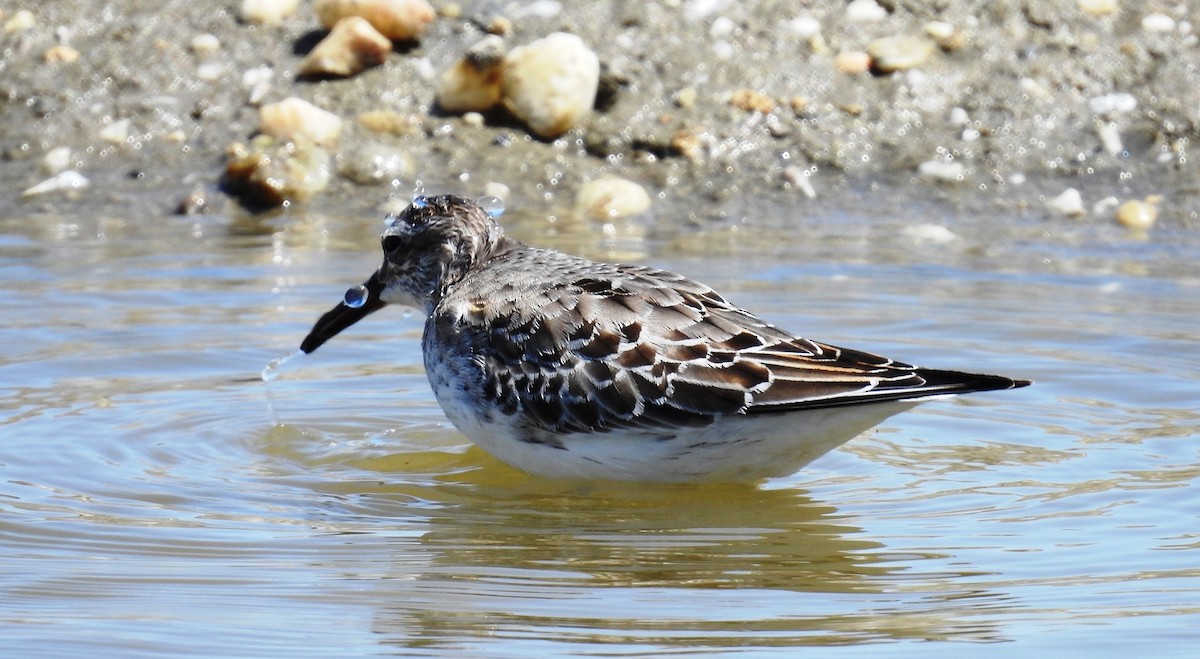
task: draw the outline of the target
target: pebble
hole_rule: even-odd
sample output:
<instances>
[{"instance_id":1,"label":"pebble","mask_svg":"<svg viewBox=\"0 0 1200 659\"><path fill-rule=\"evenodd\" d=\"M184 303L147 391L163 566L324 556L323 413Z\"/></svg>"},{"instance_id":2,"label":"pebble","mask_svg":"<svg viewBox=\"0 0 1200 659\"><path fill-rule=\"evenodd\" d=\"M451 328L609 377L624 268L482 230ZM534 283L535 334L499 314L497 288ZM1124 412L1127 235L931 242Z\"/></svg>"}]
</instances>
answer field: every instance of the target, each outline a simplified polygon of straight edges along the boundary
<instances>
[{"instance_id":1,"label":"pebble","mask_svg":"<svg viewBox=\"0 0 1200 659\"><path fill-rule=\"evenodd\" d=\"M964 179L965 167L960 163L955 161L949 162L938 160L932 160L923 162L918 165L918 173L924 177L939 180L956 182Z\"/></svg>"},{"instance_id":2,"label":"pebble","mask_svg":"<svg viewBox=\"0 0 1200 659\"><path fill-rule=\"evenodd\" d=\"M1147 230L1157 221L1159 211L1158 207L1162 200L1161 195L1151 195L1142 200L1129 200L1117 207L1116 218L1118 222L1129 229L1138 230Z\"/></svg>"},{"instance_id":3,"label":"pebble","mask_svg":"<svg viewBox=\"0 0 1200 659\"><path fill-rule=\"evenodd\" d=\"M61 146L51 150L44 155L41 161L41 167L44 172L49 175L59 174L70 166L71 154L70 148L65 146Z\"/></svg>"},{"instance_id":4,"label":"pebble","mask_svg":"<svg viewBox=\"0 0 1200 659\"><path fill-rule=\"evenodd\" d=\"M698 92L695 87L690 86L677 91L672 97L672 101L677 107L685 109L693 107L698 99Z\"/></svg>"},{"instance_id":5,"label":"pebble","mask_svg":"<svg viewBox=\"0 0 1200 659\"><path fill-rule=\"evenodd\" d=\"M1103 150L1108 154L1114 156L1122 154L1124 151L1123 143L1120 136L1119 130L1114 122L1098 122L1096 126L1097 132L1100 139Z\"/></svg>"},{"instance_id":6,"label":"pebble","mask_svg":"<svg viewBox=\"0 0 1200 659\"><path fill-rule=\"evenodd\" d=\"M215 53L220 50L221 45L218 37L210 33L204 33L194 36L189 44L190 50L194 53L201 56L207 56Z\"/></svg>"},{"instance_id":7,"label":"pebble","mask_svg":"<svg viewBox=\"0 0 1200 659\"><path fill-rule=\"evenodd\" d=\"M4 24L4 33L11 33L23 31L31 28L36 25L36 19L34 15L31 11L22 9L14 13Z\"/></svg>"},{"instance_id":8,"label":"pebble","mask_svg":"<svg viewBox=\"0 0 1200 659\"><path fill-rule=\"evenodd\" d=\"M950 52L961 49L966 43L966 33L951 23L943 21L930 21L924 25L924 33L935 42L938 47L945 51Z\"/></svg>"},{"instance_id":9,"label":"pebble","mask_svg":"<svg viewBox=\"0 0 1200 659\"><path fill-rule=\"evenodd\" d=\"M1094 16L1100 16L1112 14L1116 12L1118 8L1118 0L1077 0L1077 5L1081 11Z\"/></svg>"},{"instance_id":10,"label":"pebble","mask_svg":"<svg viewBox=\"0 0 1200 659\"><path fill-rule=\"evenodd\" d=\"M793 34L802 39L809 39L821 33L822 25L818 19L810 16L800 16L789 21L788 26Z\"/></svg>"},{"instance_id":11,"label":"pebble","mask_svg":"<svg viewBox=\"0 0 1200 659\"><path fill-rule=\"evenodd\" d=\"M904 227L901 231L902 234L914 241L923 243L940 244L945 244L958 239L958 236L946 227L942 225L926 223Z\"/></svg>"},{"instance_id":12,"label":"pebble","mask_svg":"<svg viewBox=\"0 0 1200 659\"><path fill-rule=\"evenodd\" d=\"M242 78L242 87L248 91L248 102L252 105L258 105L266 96L270 91L274 73L272 69L268 67L257 67L244 71Z\"/></svg>"},{"instance_id":13,"label":"pebble","mask_svg":"<svg viewBox=\"0 0 1200 659\"><path fill-rule=\"evenodd\" d=\"M1128 93L1112 93L1101 96L1094 97L1089 100L1089 108L1093 114L1100 115L1115 115L1128 113L1137 108L1137 98Z\"/></svg>"},{"instance_id":14,"label":"pebble","mask_svg":"<svg viewBox=\"0 0 1200 659\"><path fill-rule=\"evenodd\" d=\"M130 133L131 119L120 119L122 120L113 121L103 127L98 134L98 138L104 141L116 144L124 143L128 138Z\"/></svg>"},{"instance_id":15,"label":"pebble","mask_svg":"<svg viewBox=\"0 0 1200 659\"><path fill-rule=\"evenodd\" d=\"M504 42L499 36L488 35L467 50L462 59L441 75L438 81L437 98L438 106L447 112L457 113L486 111L500 103L502 94L501 77L505 54Z\"/></svg>"},{"instance_id":16,"label":"pebble","mask_svg":"<svg viewBox=\"0 0 1200 659\"><path fill-rule=\"evenodd\" d=\"M933 53L934 44L923 37L904 35L874 39L867 47L867 53L872 58L871 67L873 72L881 74L888 74L893 72L915 68L925 63Z\"/></svg>"},{"instance_id":17,"label":"pebble","mask_svg":"<svg viewBox=\"0 0 1200 659\"><path fill-rule=\"evenodd\" d=\"M291 97L282 101L262 106L260 110L260 131L264 134L286 140L300 137L319 145L330 144L337 141L342 127L342 120L336 115L297 97Z\"/></svg>"},{"instance_id":18,"label":"pebble","mask_svg":"<svg viewBox=\"0 0 1200 659\"><path fill-rule=\"evenodd\" d=\"M598 87L600 70L599 59L577 35L558 32L524 46L514 48L506 57L501 78L503 103L507 110L530 127L534 133L543 138L554 138L577 124L593 107Z\"/></svg>"},{"instance_id":19,"label":"pebble","mask_svg":"<svg viewBox=\"0 0 1200 659\"><path fill-rule=\"evenodd\" d=\"M213 82L224 79L226 75L226 66L220 61L204 63L197 67L196 75L198 79L206 81Z\"/></svg>"},{"instance_id":20,"label":"pebble","mask_svg":"<svg viewBox=\"0 0 1200 659\"><path fill-rule=\"evenodd\" d=\"M421 120L418 116L400 113L390 110L372 110L358 114L357 121L359 125L373 132L390 134L396 136L404 136L413 135L419 132L421 128Z\"/></svg>"},{"instance_id":21,"label":"pebble","mask_svg":"<svg viewBox=\"0 0 1200 659\"><path fill-rule=\"evenodd\" d=\"M881 21L887 17L888 13L886 9L875 2L875 0L853 0L846 8L846 17L850 22L863 23L868 23Z\"/></svg>"},{"instance_id":22,"label":"pebble","mask_svg":"<svg viewBox=\"0 0 1200 659\"><path fill-rule=\"evenodd\" d=\"M730 95L729 104L739 109L750 112L757 112L763 114L770 114L774 109L774 102L770 97L763 93L755 90L743 88L735 91Z\"/></svg>"},{"instance_id":23,"label":"pebble","mask_svg":"<svg viewBox=\"0 0 1200 659\"><path fill-rule=\"evenodd\" d=\"M382 64L392 52L392 42L378 31L364 18L357 16L349 16L337 22L330 33L316 45L298 65L298 74L307 77L350 77L368 68Z\"/></svg>"},{"instance_id":24,"label":"pebble","mask_svg":"<svg viewBox=\"0 0 1200 659\"><path fill-rule=\"evenodd\" d=\"M1174 19L1167 15L1159 12L1154 12L1142 17L1141 26L1144 31L1154 33L1166 33L1173 32L1176 27L1176 23Z\"/></svg>"},{"instance_id":25,"label":"pebble","mask_svg":"<svg viewBox=\"0 0 1200 659\"><path fill-rule=\"evenodd\" d=\"M260 24L276 24L295 12L299 4L299 0L243 0L239 10L239 18L247 23Z\"/></svg>"},{"instance_id":26,"label":"pebble","mask_svg":"<svg viewBox=\"0 0 1200 659\"><path fill-rule=\"evenodd\" d=\"M43 56L45 62L53 64L61 63L68 64L78 61L81 55L77 50L69 46L60 44L49 48L45 52Z\"/></svg>"},{"instance_id":27,"label":"pebble","mask_svg":"<svg viewBox=\"0 0 1200 659\"><path fill-rule=\"evenodd\" d=\"M364 18L383 36L393 41L410 41L419 37L436 16L434 9L426 0L317 0L314 5L314 10L323 27L331 28L344 18L351 16L358 16Z\"/></svg>"},{"instance_id":28,"label":"pebble","mask_svg":"<svg viewBox=\"0 0 1200 659\"><path fill-rule=\"evenodd\" d=\"M331 158L326 151L302 138L291 140L281 140L265 135L254 137L249 145L235 143L227 150L227 164L222 182L224 188L249 208L261 209L278 207L292 201L304 201L326 188L331 177Z\"/></svg>"},{"instance_id":29,"label":"pebble","mask_svg":"<svg viewBox=\"0 0 1200 659\"><path fill-rule=\"evenodd\" d=\"M1085 213L1084 206L1080 192L1074 188L1068 188L1057 196L1046 201L1047 208L1056 214L1068 217L1082 217Z\"/></svg>"},{"instance_id":30,"label":"pebble","mask_svg":"<svg viewBox=\"0 0 1200 659\"><path fill-rule=\"evenodd\" d=\"M643 213L651 207L651 199L644 187L633 181L626 179L606 176L586 183L580 187L576 196L576 208L592 219L608 221L615 219L631 217Z\"/></svg>"},{"instance_id":31,"label":"pebble","mask_svg":"<svg viewBox=\"0 0 1200 659\"><path fill-rule=\"evenodd\" d=\"M866 52L856 51L844 51L837 54L834 59L834 65L837 70L843 74L854 75L865 73L870 70L871 64L871 57Z\"/></svg>"},{"instance_id":32,"label":"pebble","mask_svg":"<svg viewBox=\"0 0 1200 659\"><path fill-rule=\"evenodd\" d=\"M90 185L90 181L76 170L65 170L23 191L21 197L27 198L55 192L75 192L85 189Z\"/></svg>"}]
</instances>

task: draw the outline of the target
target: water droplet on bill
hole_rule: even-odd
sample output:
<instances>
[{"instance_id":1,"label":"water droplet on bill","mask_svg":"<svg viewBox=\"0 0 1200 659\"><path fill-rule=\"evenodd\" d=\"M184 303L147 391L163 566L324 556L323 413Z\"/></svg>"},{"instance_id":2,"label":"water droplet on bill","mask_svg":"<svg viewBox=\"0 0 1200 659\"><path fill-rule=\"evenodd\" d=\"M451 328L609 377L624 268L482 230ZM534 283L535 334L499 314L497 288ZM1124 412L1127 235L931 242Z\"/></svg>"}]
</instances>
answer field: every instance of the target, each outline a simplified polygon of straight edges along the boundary
<instances>
[{"instance_id":1,"label":"water droplet on bill","mask_svg":"<svg viewBox=\"0 0 1200 659\"><path fill-rule=\"evenodd\" d=\"M493 219L498 218L502 215L505 209L504 201L498 197L490 195L477 198L476 203Z\"/></svg>"},{"instance_id":2,"label":"water droplet on bill","mask_svg":"<svg viewBox=\"0 0 1200 659\"><path fill-rule=\"evenodd\" d=\"M369 298L369 291L365 285L361 285L348 289L345 294L343 304L348 307L357 309L365 305Z\"/></svg>"}]
</instances>

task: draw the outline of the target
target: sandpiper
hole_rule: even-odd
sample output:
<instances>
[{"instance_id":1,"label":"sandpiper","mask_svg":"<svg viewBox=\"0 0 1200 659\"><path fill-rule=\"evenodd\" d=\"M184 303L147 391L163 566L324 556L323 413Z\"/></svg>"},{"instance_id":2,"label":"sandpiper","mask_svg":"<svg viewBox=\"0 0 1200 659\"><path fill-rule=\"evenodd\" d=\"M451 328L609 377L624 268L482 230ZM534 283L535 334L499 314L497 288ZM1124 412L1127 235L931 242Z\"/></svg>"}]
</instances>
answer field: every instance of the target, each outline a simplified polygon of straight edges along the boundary
<instances>
[{"instance_id":1,"label":"sandpiper","mask_svg":"<svg viewBox=\"0 0 1200 659\"><path fill-rule=\"evenodd\" d=\"M307 354L346 328L389 303L414 307L426 313L422 345L426 372L438 402L455 426L482 449L516 468L547 477L652 482L749 481L787 475L894 414L932 397L1022 387L1031 383L1000 376L921 368L869 353L816 342L779 329L731 303L708 286L675 273L649 267L601 263L529 245L506 236L487 209L470 199L449 195L416 198L401 214L390 216L382 236L383 264L363 285L348 290L345 300L319 319L300 347Z\"/></svg>"}]
</instances>

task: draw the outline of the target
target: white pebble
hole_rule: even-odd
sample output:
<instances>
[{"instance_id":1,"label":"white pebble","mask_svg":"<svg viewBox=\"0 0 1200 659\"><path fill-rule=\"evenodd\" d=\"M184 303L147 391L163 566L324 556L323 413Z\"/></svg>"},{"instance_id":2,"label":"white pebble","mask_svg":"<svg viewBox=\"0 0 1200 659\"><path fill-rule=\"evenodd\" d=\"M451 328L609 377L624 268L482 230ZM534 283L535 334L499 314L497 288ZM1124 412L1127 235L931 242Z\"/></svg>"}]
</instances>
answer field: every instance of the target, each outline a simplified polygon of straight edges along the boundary
<instances>
[{"instance_id":1,"label":"white pebble","mask_svg":"<svg viewBox=\"0 0 1200 659\"><path fill-rule=\"evenodd\" d=\"M219 39L214 35L210 33L195 35L191 41L189 46L192 51L198 55L205 56L210 55L218 51L221 46Z\"/></svg>"},{"instance_id":2,"label":"white pebble","mask_svg":"<svg viewBox=\"0 0 1200 659\"><path fill-rule=\"evenodd\" d=\"M347 77L383 63L392 52L392 42L378 31L364 18L357 16L349 16L335 23L330 33L315 46L298 65L298 72L304 76L332 76Z\"/></svg>"},{"instance_id":3,"label":"white pebble","mask_svg":"<svg viewBox=\"0 0 1200 659\"><path fill-rule=\"evenodd\" d=\"M736 24L732 20L725 16L719 16L713 22L710 28L709 33L712 38L723 38L733 34L736 28Z\"/></svg>"},{"instance_id":4,"label":"white pebble","mask_svg":"<svg viewBox=\"0 0 1200 659\"><path fill-rule=\"evenodd\" d=\"M649 209L651 204L650 196L640 184L630 180L614 177L604 177L586 183L580 187L576 197L576 205L579 210L591 218L599 220L609 220L637 215Z\"/></svg>"},{"instance_id":5,"label":"white pebble","mask_svg":"<svg viewBox=\"0 0 1200 659\"><path fill-rule=\"evenodd\" d=\"M469 48L462 58L440 76L436 94L438 105L447 112L478 112L489 110L501 101L501 68L505 55L504 41L498 36L490 34Z\"/></svg>"},{"instance_id":6,"label":"white pebble","mask_svg":"<svg viewBox=\"0 0 1200 659\"><path fill-rule=\"evenodd\" d=\"M919 225L904 227L902 230L902 234L915 241L920 242L938 244L943 244L951 242L959 238L958 236L944 226L930 223L924 223Z\"/></svg>"},{"instance_id":7,"label":"white pebble","mask_svg":"<svg viewBox=\"0 0 1200 659\"><path fill-rule=\"evenodd\" d=\"M130 133L131 119L121 119L110 123L102 128L99 132L98 137L104 141L117 144L125 142Z\"/></svg>"},{"instance_id":8,"label":"white pebble","mask_svg":"<svg viewBox=\"0 0 1200 659\"><path fill-rule=\"evenodd\" d=\"M1046 205L1048 209L1057 214L1068 217L1079 217L1085 214L1084 206L1080 192L1074 188L1068 188L1057 196L1046 201Z\"/></svg>"},{"instance_id":9,"label":"white pebble","mask_svg":"<svg viewBox=\"0 0 1200 659\"><path fill-rule=\"evenodd\" d=\"M260 24L273 24L278 23L295 12L299 4L299 0L243 0L239 10L239 17L245 22Z\"/></svg>"},{"instance_id":10,"label":"white pebble","mask_svg":"<svg viewBox=\"0 0 1200 659\"><path fill-rule=\"evenodd\" d=\"M544 19L555 18L562 10L562 4L554 0L538 0L528 3L519 3L519 7L511 12L514 18L532 17Z\"/></svg>"},{"instance_id":11,"label":"white pebble","mask_svg":"<svg viewBox=\"0 0 1200 659\"><path fill-rule=\"evenodd\" d=\"M211 62L200 65L197 69L196 74L198 79L210 82L221 80L225 75L226 68L224 64L220 62Z\"/></svg>"},{"instance_id":12,"label":"white pebble","mask_svg":"<svg viewBox=\"0 0 1200 659\"><path fill-rule=\"evenodd\" d=\"M1089 108L1093 114L1100 115L1111 115L1124 114L1133 111L1137 106L1137 98L1128 93L1112 93L1101 96L1095 97L1089 100Z\"/></svg>"},{"instance_id":13,"label":"white pebble","mask_svg":"<svg viewBox=\"0 0 1200 659\"><path fill-rule=\"evenodd\" d=\"M1176 27L1176 23L1174 19L1167 15L1159 12L1155 12L1144 16L1141 22L1141 26L1144 31L1155 33L1166 33L1174 31Z\"/></svg>"},{"instance_id":14,"label":"white pebble","mask_svg":"<svg viewBox=\"0 0 1200 659\"><path fill-rule=\"evenodd\" d=\"M44 155L41 162L42 171L50 175L54 175L64 171L70 166L71 154L70 148L65 146L61 146L51 150Z\"/></svg>"},{"instance_id":15,"label":"white pebble","mask_svg":"<svg viewBox=\"0 0 1200 659\"><path fill-rule=\"evenodd\" d=\"M812 199L816 197L816 192L811 180L811 170L793 165L784 169L784 178L787 183L799 189L806 198Z\"/></svg>"},{"instance_id":16,"label":"white pebble","mask_svg":"<svg viewBox=\"0 0 1200 659\"><path fill-rule=\"evenodd\" d=\"M970 117L966 110L961 107L954 107L949 111L948 120L952 126L966 126L970 121Z\"/></svg>"},{"instance_id":17,"label":"white pebble","mask_svg":"<svg viewBox=\"0 0 1200 659\"><path fill-rule=\"evenodd\" d=\"M282 139L291 139L298 136L305 138L316 144L332 144L340 136L342 121L338 116L297 97L291 97L279 102L265 105L260 110L260 132Z\"/></svg>"},{"instance_id":18,"label":"white pebble","mask_svg":"<svg viewBox=\"0 0 1200 659\"><path fill-rule=\"evenodd\" d=\"M791 31L794 35L802 39L810 39L820 33L822 28L821 22L817 19L810 16L800 16L792 19L788 24Z\"/></svg>"},{"instance_id":19,"label":"white pebble","mask_svg":"<svg viewBox=\"0 0 1200 659\"><path fill-rule=\"evenodd\" d=\"M963 181L965 168L960 162L947 162L939 160L931 160L923 162L918 165L918 173L924 177L938 180L949 181Z\"/></svg>"},{"instance_id":20,"label":"white pebble","mask_svg":"<svg viewBox=\"0 0 1200 659\"><path fill-rule=\"evenodd\" d=\"M1100 122L1097 126L1097 132L1101 142L1102 147L1107 154L1112 155L1121 155L1124 151L1123 142L1122 142L1119 131L1115 123L1111 122Z\"/></svg>"},{"instance_id":21,"label":"white pebble","mask_svg":"<svg viewBox=\"0 0 1200 659\"><path fill-rule=\"evenodd\" d=\"M1086 13L1097 16L1113 14L1118 8L1118 4L1117 0L1077 0L1077 6Z\"/></svg>"},{"instance_id":22,"label":"white pebble","mask_svg":"<svg viewBox=\"0 0 1200 659\"><path fill-rule=\"evenodd\" d=\"M36 26L36 18L32 12L23 8L14 13L12 17L7 20L4 25L4 33L10 33L23 31ZM0 13L0 17L2 17L3 13Z\"/></svg>"},{"instance_id":23,"label":"white pebble","mask_svg":"<svg viewBox=\"0 0 1200 659\"><path fill-rule=\"evenodd\" d=\"M268 67L257 67L243 72L242 81L243 88L247 90L249 103L256 106L264 99L271 89L271 83L274 71Z\"/></svg>"},{"instance_id":24,"label":"white pebble","mask_svg":"<svg viewBox=\"0 0 1200 659\"><path fill-rule=\"evenodd\" d=\"M358 16L365 19L383 36L394 41L407 41L419 37L436 16L434 9L426 0L316 0L313 9L322 25L327 28L331 28L344 18L351 16Z\"/></svg>"},{"instance_id":25,"label":"white pebble","mask_svg":"<svg viewBox=\"0 0 1200 659\"><path fill-rule=\"evenodd\" d=\"M854 0L846 7L846 17L850 22L864 23L877 22L882 20L887 17L887 10L879 5L873 0Z\"/></svg>"},{"instance_id":26,"label":"white pebble","mask_svg":"<svg viewBox=\"0 0 1200 659\"><path fill-rule=\"evenodd\" d=\"M598 56L577 36L559 31L525 46L515 48L506 55L502 78L502 93L504 106L515 116L528 125L533 132L543 138L556 137L577 124L592 108L598 88L600 68Z\"/></svg>"},{"instance_id":27,"label":"white pebble","mask_svg":"<svg viewBox=\"0 0 1200 659\"><path fill-rule=\"evenodd\" d=\"M66 170L27 189L22 192L22 197L26 198L54 192L72 192L84 189L90 185L90 181L76 170Z\"/></svg>"}]
</instances>

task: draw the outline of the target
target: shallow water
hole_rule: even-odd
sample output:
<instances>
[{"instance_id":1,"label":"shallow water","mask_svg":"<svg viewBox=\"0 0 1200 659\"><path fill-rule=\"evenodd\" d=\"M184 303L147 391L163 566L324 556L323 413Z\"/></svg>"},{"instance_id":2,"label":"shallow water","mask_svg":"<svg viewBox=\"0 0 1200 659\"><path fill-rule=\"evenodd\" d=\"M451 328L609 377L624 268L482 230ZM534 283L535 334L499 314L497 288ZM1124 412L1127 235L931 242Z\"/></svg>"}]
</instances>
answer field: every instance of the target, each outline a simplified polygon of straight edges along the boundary
<instances>
[{"instance_id":1,"label":"shallow water","mask_svg":"<svg viewBox=\"0 0 1200 659\"><path fill-rule=\"evenodd\" d=\"M0 492L0 643L8 654L339 656L380 654L506 656L732 653L793 655L803 645L842 655L924 655L932 652L1098 654L1188 655L1200 638L1200 410L1196 318L1200 317L1200 240L1166 226L1145 240L1091 224L1052 225L1030 218L959 219L949 242L903 232L914 221L951 222L952 210L887 207L897 220L847 214L821 220L783 212L775 227L753 222L702 232L661 227L644 240L595 241L583 227L541 228L534 209L506 214L514 234L600 258L635 258L697 276L774 322L811 337L925 364L1034 378L1036 387L928 404L896 417L799 473L758 486L639 486L545 481L512 471L467 444L444 420L421 371L419 317L386 309L309 356L288 361L269 385L258 377L267 362L292 352L315 319L376 266L378 221L297 215L256 221L31 217L0 218Z\"/></svg>"}]
</instances>

